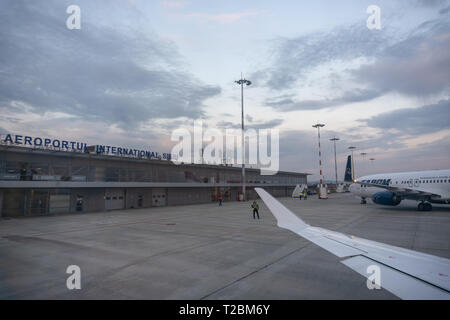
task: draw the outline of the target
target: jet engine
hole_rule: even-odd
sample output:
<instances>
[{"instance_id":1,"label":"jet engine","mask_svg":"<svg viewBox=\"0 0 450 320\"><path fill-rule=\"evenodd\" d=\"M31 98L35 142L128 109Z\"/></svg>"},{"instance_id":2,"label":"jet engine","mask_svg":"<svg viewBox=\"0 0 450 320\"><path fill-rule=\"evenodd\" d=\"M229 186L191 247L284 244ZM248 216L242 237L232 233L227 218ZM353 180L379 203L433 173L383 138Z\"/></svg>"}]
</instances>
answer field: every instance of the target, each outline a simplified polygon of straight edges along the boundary
<instances>
[{"instance_id":1,"label":"jet engine","mask_svg":"<svg viewBox=\"0 0 450 320\"><path fill-rule=\"evenodd\" d=\"M378 192L373 195L372 197L372 201L377 204L383 205L394 206L398 205L401 201L401 197L398 197L395 193L387 191L381 191L383 192Z\"/></svg>"}]
</instances>

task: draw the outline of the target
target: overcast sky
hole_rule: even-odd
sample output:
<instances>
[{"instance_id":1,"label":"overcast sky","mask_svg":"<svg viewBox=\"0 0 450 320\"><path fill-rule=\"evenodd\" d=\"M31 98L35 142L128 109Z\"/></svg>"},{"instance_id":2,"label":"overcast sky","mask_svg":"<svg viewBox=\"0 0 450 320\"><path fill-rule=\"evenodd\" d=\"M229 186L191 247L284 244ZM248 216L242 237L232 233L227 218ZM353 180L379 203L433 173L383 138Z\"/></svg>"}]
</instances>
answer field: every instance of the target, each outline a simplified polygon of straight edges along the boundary
<instances>
[{"instance_id":1,"label":"overcast sky","mask_svg":"<svg viewBox=\"0 0 450 320\"><path fill-rule=\"evenodd\" d=\"M247 124L253 128L276 128L280 130L281 170L313 173L311 180L317 179L317 132L310 126L318 121L327 125L321 130L326 179L334 178L333 144L328 139L337 136L339 178L343 175L348 145L356 146L356 174L429 169L450 168L450 1L429 0L393 1L295 1L127 0L107 1L47 0L43 1L3 0L0 5L0 132L68 139L93 143L146 148L165 152L171 150L170 131L181 126L192 126L193 120L202 119L208 127L233 128L240 124L240 89L234 82L242 73L254 83L245 92ZM81 30L70 30L66 27L67 7L73 3L81 8ZM368 30L366 8L373 3L381 7L381 30Z\"/></svg>"}]
</instances>

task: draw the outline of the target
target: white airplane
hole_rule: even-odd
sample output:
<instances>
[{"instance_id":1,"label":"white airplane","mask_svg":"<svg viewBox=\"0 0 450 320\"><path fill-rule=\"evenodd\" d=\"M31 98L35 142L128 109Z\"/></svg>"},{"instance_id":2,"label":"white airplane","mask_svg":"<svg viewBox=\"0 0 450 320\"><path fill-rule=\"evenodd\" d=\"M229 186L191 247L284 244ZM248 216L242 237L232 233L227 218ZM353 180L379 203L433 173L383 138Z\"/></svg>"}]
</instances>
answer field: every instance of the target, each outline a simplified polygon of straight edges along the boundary
<instances>
[{"instance_id":1,"label":"white airplane","mask_svg":"<svg viewBox=\"0 0 450 320\"><path fill-rule=\"evenodd\" d=\"M369 272L375 265L380 271L380 286L402 299L417 299L450 300L450 259L439 257L352 236L317 227L310 226L284 206L262 188L255 188L255 190L270 210L277 220L277 226L287 229L297 234L319 246L340 258L346 258L340 262L372 281L371 277L374 271Z\"/></svg>"},{"instance_id":2,"label":"white airplane","mask_svg":"<svg viewBox=\"0 0 450 320\"><path fill-rule=\"evenodd\" d=\"M450 204L450 169L392 173L378 174L365 176L355 179L352 178L351 171L351 161L347 161L347 166L344 180L348 182L354 182L349 186L349 191L361 198L361 204L366 204L366 199L371 198L374 203L382 205L395 206L399 204L402 200L407 199L419 201L418 206L418 211L431 211L432 207L431 203Z\"/></svg>"}]
</instances>

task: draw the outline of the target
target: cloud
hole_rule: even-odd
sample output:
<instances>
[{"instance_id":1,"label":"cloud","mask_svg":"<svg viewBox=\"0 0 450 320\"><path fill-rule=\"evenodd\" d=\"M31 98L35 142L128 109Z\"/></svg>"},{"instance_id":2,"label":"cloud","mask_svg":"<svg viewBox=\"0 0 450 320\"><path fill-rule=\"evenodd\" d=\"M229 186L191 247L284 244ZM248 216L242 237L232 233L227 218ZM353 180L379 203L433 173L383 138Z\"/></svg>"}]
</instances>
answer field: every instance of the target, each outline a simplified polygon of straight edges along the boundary
<instances>
[{"instance_id":1,"label":"cloud","mask_svg":"<svg viewBox=\"0 0 450 320\"><path fill-rule=\"evenodd\" d=\"M311 110L315 110L353 103L358 102L370 100L380 96L380 92L379 91L364 89L354 89L354 90L346 92L342 95L340 97L322 100L306 100L296 101L293 97L286 96L280 99L266 99L265 105L281 111Z\"/></svg>"},{"instance_id":2,"label":"cloud","mask_svg":"<svg viewBox=\"0 0 450 320\"><path fill-rule=\"evenodd\" d=\"M444 8L439 11L440 14L446 14L450 13L450 6L449 6L445 8Z\"/></svg>"},{"instance_id":3,"label":"cloud","mask_svg":"<svg viewBox=\"0 0 450 320\"><path fill-rule=\"evenodd\" d=\"M357 146L355 153L355 168L357 176L361 176L374 173L393 172L449 168L450 146L450 136L447 135L430 143L408 144L408 140L412 138L399 133L385 132L375 136L366 133L356 132L352 133L344 132L336 132L325 130L321 133L321 143L323 170L326 179L334 180L334 154L333 143L327 140L335 135L341 139L337 142L337 152L338 178L342 180L347 157L349 153L347 146L353 145ZM310 173L313 175L308 177L308 181L315 181L319 178L317 143L317 136L315 132L310 130L280 130L280 170L285 170ZM359 153L364 151L368 153L364 159ZM371 157L375 158L374 162L369 161Z\"/></svg>"},{"instance_id":4,"label":"cloud","mask_svg":"<svg viewBox=\"0 0 450 320\"><path fill-rule=\"evenodd\" d=\"M450 100L442 100L435 104L428 105L417 108L409 108L383 113L361 121L365 123L369 127L381 129L394 129L405 134L417 135L435 132L450 128Z\"/></svg>"},{"instance_id":5,"label":"cloud","mask_svg":"<svg viewBox=\"0 0 450 320\"><path fill-rule=\"evenodd\" d=\"M338 27L329 32L322 32L305 35L289 39L285 38L281 38L274 40L273 45L274 58L270 67L265 69L256 71L252 78L259 78L257 85L266 86L271 89L276 90L292 88L298 80L304 79L307 73L324 64L336 61L347 61L363 57L371 57L375 56L385 47L388 42L384 33L374 32L365 27L365 22L360 22L354 25Z\"/></svg>"},{"instance_id":6,"label":"cloud","mask_svg":"<svg viewBox=\"0 0 450 320\"><path fill-rule=\"evenodd\" d=\"M234 23L245 18L258 15L260 13L249 11L243 11L245 12L225 13L216 14L204 13L194 13L186 14L187 17L206 22L215 22L219 23L226 24Z\"/></svg>"},{"instance_id":7,"label":"cloud","mask_svg":"<svg viewBox=\"0 0 450 320\"><path fill-rule=\"evenodd\" d=\"M173 44L160 39L155 35L150 35L115 24L111 25L101 22L91 23L89 19L95 9L89 2L78 2L82 10L82 23L81 30L68 30L65 25L68 15L64 12L69 2L59 1L49 1L37 4L32 1L5 1L1 7L0 32L0 106L4 108L12 108L13 103L18 101L32 109L35 113L56 112L67 113L91 121L98 121L129 128L136 127L156 118L200 117L204 115L203 104L205 100L220 93L220 87L204 85L181 68L180 56Z\"/></svg>"},{"instance_id":8,"label":"cloud","mask_svg":"<svg viewBox=\"0 0 450 320\"><path fill-rule=\"evenodd\" d=\"M351 72L357 82L362 83L376 90L385 92L394 91L407 95L421 96L435 94L448 91L450 87L450 23L447 17L424 23L414 30L406 39L386 48L377 59L374 63L363 65L358 69Z\"/></svg>"},{"instance_id":9,"label":"cloud","mask_svg":"<svg viewBox=\"0 0 450 320\"><path fill-rule=\"evenodd\" d=\"M270 129L278 126L282 124L284 120L280 119L274 119L268 121L249 124L245 124L245 129ZM239 129L241 128L241 124L231 122L227 121L221 121L217 123L217 127L227 129L225 128Z\"/></svg>"},{"instance_id":10,"label":"cloud","mask_svg":"<svg viewBox=\"0 0 450 320\"><path fill-rule=\"evenodd\" d=\"M185 0L162 0L161 3L163 7L171 9L179 9L184 7L188 5L189 2Z\"/></svg>"},{"instance_id":11,"label":"cloud","mask_svg":"<svg viewBox=\"0 0 450 320\"><path fill-rule=\"evenodd\" d=\"M447 0L417 0L417 4L421 6L428 7L432 7L439 6L447 2L445 1Z\"/></svg>"},{"instance_id":12,"label":"cloud","mask_svg":"<svg viewBox=\"0 0 450 320\"><path fill-rule=\"evenodd\" d=\"M314 110L338 106L350 103L368 101L392 92L414 97L446 95L450 92L450 22L448 10L442 10L438 18L421 23L410 32L393 34L394 30L384 26L383 32L373 32L360 23L349 26L338 27L328 32L315 33L289 39L281 38L274 41L272 59L267 67L254 72L252 78L259 79L254 85L288 93L298 86L306 86L312 77L320 77L320 88L337 94L324 100L302 100L295 94L279 99L275 98L267 99L265 104L279 110L287 111L302 110ZM352 85L356 89L349 89Z\"/></svg>"}]
</instances>

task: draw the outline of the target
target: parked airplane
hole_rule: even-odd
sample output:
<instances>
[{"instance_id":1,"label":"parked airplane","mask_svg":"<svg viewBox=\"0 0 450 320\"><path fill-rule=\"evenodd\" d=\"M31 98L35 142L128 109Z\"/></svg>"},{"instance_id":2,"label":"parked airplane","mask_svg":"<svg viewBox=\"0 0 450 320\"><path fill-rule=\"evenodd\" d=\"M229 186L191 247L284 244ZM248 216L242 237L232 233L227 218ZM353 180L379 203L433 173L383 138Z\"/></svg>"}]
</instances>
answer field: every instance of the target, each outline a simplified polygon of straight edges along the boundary
<instances>
[{"instance_id":1,"label":"parked airplane","mask_svg":"<svg viewBox=\"0 0 450 320\"><path fill-rule=\"evenodd\" d=\"M346 258L342 263L367 278L373 284L372 279L374 266L380 271L380 283L374 283L403 299L435 299L450 300L450 260L445 258L435 256L360 238L321 228L310 226L284 206L262 188L255 188L255 190L275 217L279 227L287 229L297 234L319 246L340 258Z\"/></svg>"},{"instance_id":2,"label":"parked airplane","mask_svg":"<svg viewBox=\"0 0 450 320\"><path fill-rule=\"evenodd\" d=\"M378 174L365 176L355 179L352 176L350 156L349 155L345 175L345 181L349 182L353 182L349 188L350 191L361 198L361 204L366 204L366 199L371 198L374 203L382 205L397 206L402 200L407 199L419 201L418 206L418 211L431 211L432 207L431 203L450 204L450 169L392 173Z\"/></svg>"}]
</instances>

